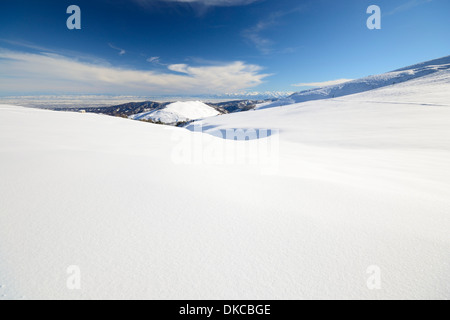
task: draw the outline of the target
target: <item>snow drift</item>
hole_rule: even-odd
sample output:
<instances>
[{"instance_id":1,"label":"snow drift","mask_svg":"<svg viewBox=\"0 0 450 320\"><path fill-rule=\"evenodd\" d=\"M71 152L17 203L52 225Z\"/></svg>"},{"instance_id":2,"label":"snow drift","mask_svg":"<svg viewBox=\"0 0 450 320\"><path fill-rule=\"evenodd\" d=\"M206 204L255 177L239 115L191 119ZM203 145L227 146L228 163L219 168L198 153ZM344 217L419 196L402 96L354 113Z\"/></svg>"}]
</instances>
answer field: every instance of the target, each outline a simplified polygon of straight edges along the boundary
<instances>
[{"instance_id":1,"label":"snow drift","mask_svg":"<svg viewBox=\"0 0 450 320\"><path fill-rule=\"evenodd\" d=\"M343 98L308 102L290 106L214 117L198 122L208 134L215 130L278 129L278 136L249 141L233 141L180 128L167 127L92 114L64 113L0 105L0 299L94 299L105 298L128 299L351 299L450 299L450 70L442 70L414 80ZM234 163L205 161L213 153L228 156L233 147L248 148L248 158L261 158L259 144L274 137L279 140L279 148L272 151L279 162L278 171L262 175L259 165L248 162ZM71 266L80 267L81 290L71 290L67 285ZM380 272L378 291L368 285L374 270ZM178 155L187 151L188 156L179 161Z\"/></svg>"}]
</instances>

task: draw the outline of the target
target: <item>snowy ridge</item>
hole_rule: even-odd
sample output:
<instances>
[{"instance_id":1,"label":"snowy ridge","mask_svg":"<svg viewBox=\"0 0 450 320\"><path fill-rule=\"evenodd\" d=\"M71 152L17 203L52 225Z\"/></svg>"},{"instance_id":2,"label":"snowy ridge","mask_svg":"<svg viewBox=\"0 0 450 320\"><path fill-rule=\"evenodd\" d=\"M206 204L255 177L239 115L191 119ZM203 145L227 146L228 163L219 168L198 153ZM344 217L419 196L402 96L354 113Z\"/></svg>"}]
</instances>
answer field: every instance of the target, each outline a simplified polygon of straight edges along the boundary
<instances>
[{"instance_id":1,"label":"snowy ridge","mask_svg":"<svg viewBox=\"0 0 450 320\"><path fill-rule=\"evenodd\" d=\"M170 104L163 108L149 112L146 112L131 116L129 117L134 120L149 120L155 122L166 124L176 124L182 122L216 116L220 114L217 110L199 101L188 101L184 102L178 102Z\"/></svg>"},{"instance_id":2,"label":"snowy ridge","mask_svg":"<svg viewBox=\"0 0 450 320\"><path fill-rule=\"evenodd\" d=\"M442 58L426 62L383 74L371 76L364 78L347 82L342 84L308 90L293 94L285 99L278 100L272 103L259 104L258 109L263 109L303 102L341 97L393 85L421 77L443 70L450 69L450 56Z\"/></svg>"}]
</instances>

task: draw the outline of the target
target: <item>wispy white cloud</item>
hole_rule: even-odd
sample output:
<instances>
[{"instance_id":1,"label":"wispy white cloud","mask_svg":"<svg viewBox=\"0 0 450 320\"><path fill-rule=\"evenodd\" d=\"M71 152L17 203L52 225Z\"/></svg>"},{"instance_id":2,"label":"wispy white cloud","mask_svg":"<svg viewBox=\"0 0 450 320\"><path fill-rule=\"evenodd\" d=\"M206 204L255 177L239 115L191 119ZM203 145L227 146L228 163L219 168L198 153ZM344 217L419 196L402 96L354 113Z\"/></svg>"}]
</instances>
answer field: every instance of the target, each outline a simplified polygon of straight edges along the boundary
<instances>
[{"instance_id":1,"label":"wispy white cloud","mask_svg":"<svg viewBox=\"0 0 450 320\"><path fill-rule=\"evenodd\" d=\"M160 57L151 57L147 59L147 62L154 63L158 63L159 65L160 61Z\"/></svg>"},{"instance_id":2,"label":"wispy white cloud","mask_svg":"<svg viewBox=\"0 0 450 320\"><path fill-rule=\"evenodd\" d=\"M411 0L407 2L406 2L390 11L385 13L384 15L386 16L393 15L397 13L406 11L423 4L432 2L434 0Z\"/></svg>"},{"instance_id":3,"label":"wispy white cloud","mask_svg":"<svg viewBox=\"0 0 450 320\"><path fill-rule=\"evenodd\" d=\"M29 49L40 51L53 52L51 49L37 45L31 42L20 40L15 40L0 38L0 42L3 42L9 45L11 45Z\"/></svg>"},{"instance_id":4,"label":"wispy white cloud","mask_svg":"<svg viewBox=\"0 0 450 320\"><path fill-rule=\"evenodd\" d=\"M301 8L299 7L289 11L280 11L272 13L270 16L260 21L255 25L247 29L242 32L242 36L259 50L262 54L269 54L274 52L273 45L274 47L275 42L264 35L264 31L265 31L279 24L283 17L290 14L301 11Z\"/></svg>"},{"instance_id":5,"label":"wispy white cloud","mask_svg":"<svg viewBox=\"0 0 450 320\"><path fill-rule=\"evenodd\" d=\"M268 54L272 52L272 47L274 43L273 41L263 36L261 33L263 31L273 24L269 22L259 22L258 24L251 28L244 30L243 33L244 38L254 45L258 50L264 54Z\"/></svg>"},{"instance_id":6,"label":"wispy white cloud","mask_svg":"<svg viewBox=\"0 0 450 320\"><path fill-rule=\"evenodd\" d=\"M328 86L337 85L348 82L354 80L352 79L337 79L339 80L335 80L320 82L304 83L294 84L291 86L298 87L324 87Z\"/></svg>"},{"instance_id":7,"label":"wispy white cloud","mask_svg":"<svg viewBox=\"0 0 450 320\"><path fill-rule=\"evenodd\" d=\"M132 0L142 5L148 5L153 3L162 2L176 2L181 3L198 4L206 6L223 6L221 7L230 6L241 6L248 5L255 2L259 1L261 0Z\"/></svg>"},{"instance_id":8,"label":"wispy white cloud","mask_svg":"<svg viewBox=\"0 0 450 320\"><path fill-rule=\"evenodd\" d=\"M146 59L146 61L156 66L168 67L170 65L166 63L163 63L161 57L155 56L154 57L150 57Z\"/></svg>"},{"instance_id":9,"label":"wispy white cloud","mask_svg":"<svg viewBox=\"0 0 450 320\"><path fill-rule=\"evenodd\" d=\"M82 61L51 53L32 53L14 52L0 48L0 93L27 93L38 92L67 93L101 93L134 94L212 94L239 91L251 88L261 84L268 74L262 73L262 67L237 61L221 65L195 66L184 64L168 65L166 72L160 72L128 69L115 67L110 65Z\"/></svg>"},{"instance_id":10,"label":"wispy white cloud","mask_svg":"<svg viewBox=\"0 0 450 320\"><path fill-rule=\"evenodd\" d=\"M115 46L113 44L109 43L108 45L113 49L119 51L118 55L119 54L121 56L125 55L126 54L126 50L123 49Z\"/></svg>"}]
</instances>

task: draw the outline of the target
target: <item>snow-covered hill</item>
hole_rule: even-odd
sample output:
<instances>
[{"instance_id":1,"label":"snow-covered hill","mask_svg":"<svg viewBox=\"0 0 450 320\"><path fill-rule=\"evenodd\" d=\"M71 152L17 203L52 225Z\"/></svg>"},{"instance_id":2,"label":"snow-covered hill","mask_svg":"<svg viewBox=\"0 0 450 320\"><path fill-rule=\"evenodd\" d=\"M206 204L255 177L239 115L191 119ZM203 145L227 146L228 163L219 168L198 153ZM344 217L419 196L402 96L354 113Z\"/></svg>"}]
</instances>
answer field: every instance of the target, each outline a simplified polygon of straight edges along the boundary
<instances>
[{"instance_id":1,"label":"snow-covered hill","mask_svg":"<svg viewBox=\"0 0 450 320\"><path fill-rule=\"evenodd\" d=\"M220 114L217 110L199 101L187 101L185 102L178 102L170 104L160 109L149 112L146 112L131 116L130 118L134 120L151 120L152 122L156 122L166 124L176 124L182 122L216 116Z\"/></svg>"},{"instance_id":2,"label":"snow-covered hill","mask_svg":"<svg viewBox=\"0 0 450 320\"><path fill-rule=\"evenodd\" d=\"M450 68L450 56L433 60L379 75L371 76L356 80L346 82L342 84L313 89L295 93L287 98L262 104L256 108L263 109L292 104L296 103L340 97L368 91L401 83L435 73L441 70L445 70Z\"/></svg>"},{"instance_id":3,"label":"snow-covered hill","mask_svg":"<svg viewBox=\"0 0 450 320\"><path fill-rule=\"evenodd\" d=\"M336 99L305 102L287 107L230 114L197 122L208 134L93 114L64 113L0 105L0 299L68 298L81 299L113 298L186 299L312 299L316 298L399 299L450 299L450 70L442 70L408 82ZM80 270L81 290L70 290L66 281L73 280L74 270ZM235 136L256 138L249 141L231 141L216 136L231 132Z\"/></svg>"}]
</instances>

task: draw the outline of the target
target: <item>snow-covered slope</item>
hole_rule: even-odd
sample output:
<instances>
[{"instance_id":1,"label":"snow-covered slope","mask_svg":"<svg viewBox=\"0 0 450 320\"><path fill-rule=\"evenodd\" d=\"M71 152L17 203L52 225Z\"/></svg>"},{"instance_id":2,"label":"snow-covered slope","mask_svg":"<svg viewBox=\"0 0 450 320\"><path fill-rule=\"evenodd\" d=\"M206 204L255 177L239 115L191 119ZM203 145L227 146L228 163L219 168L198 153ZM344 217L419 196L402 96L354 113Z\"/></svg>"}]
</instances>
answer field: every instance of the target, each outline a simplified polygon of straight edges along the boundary
<instances>
[{"instance_id":1,"label":"snow-covered slope","mask_svg":"<svg viewBox=\"0 0 450 320\"><path fill-rule=\"evenodd\" d=\"M287 98L278 100L274 102L265 103L258 106L257 109L263 109L292 104L296 103L340 97L368 91L401 83L435 73L441 70L445 70L450 68L450 56L445 57L404 68L395 71L351 81L341 84L308 90L293 94Z\"/></svg>"},{"instance_id":2,"label":"snow-covered slope","mask_svg":"<svg viewBox=\"0 0 450 320\"><path fill-rule=\"evenodd\" d=\"M0 105L0 299L55 298L95 299L100 298L221 299L401 298L450 299L450 74L447 70L401 84L343 98L309 102L286 107L232 114L203 120L204 129L209 133L237 129L272 129L273 136L244 142L228 140L179 128L167 127L92 114L63 113ZM73 277L71 266L80 267L81 290L70 290L65 283ZM379 279L379 290L372 290Z\"/></svg>"},{"instance_id":3,"label":"snow-covered slope","mask_svg":"<svg viewBox=\"0 0 450 320\"><path fill-rule=\"evenodd\" d=\"M191 120L195 120L218 115L220 114L217 110L199 101L188 101L184 102L178 102L170 104L165 107L161 109L149 112L139 114L129 117L134 120L150 120L154 122L160 122L166 124L174 124Z\"/></svg>"},{"instance_id":4,"label":"snow-covered slope","mask_svg":"<svg viewBox=\"0 0 450 320\"><path fill-rule=\"evenodd\" d=\"M341 145L360 147L377 146L392 147L421 144L445 146L450 140L450 136L430 136L438 133L438 130L433 130L433 124L440 128L450 120L445 117L450 107L450 68L419 78L395 85L335 99L312 101L251 112L240 115L232 114L196 122L187 127L193 131L198 124L202 124L204 131L213 135L219 135L227 129L234 128L268 128L281 130L283 139L291 141L314 144ZM389 129L388 133L380 135L385 129ZM444 118L435 116L440 113Z\"/></svg>"}]
</instances>

